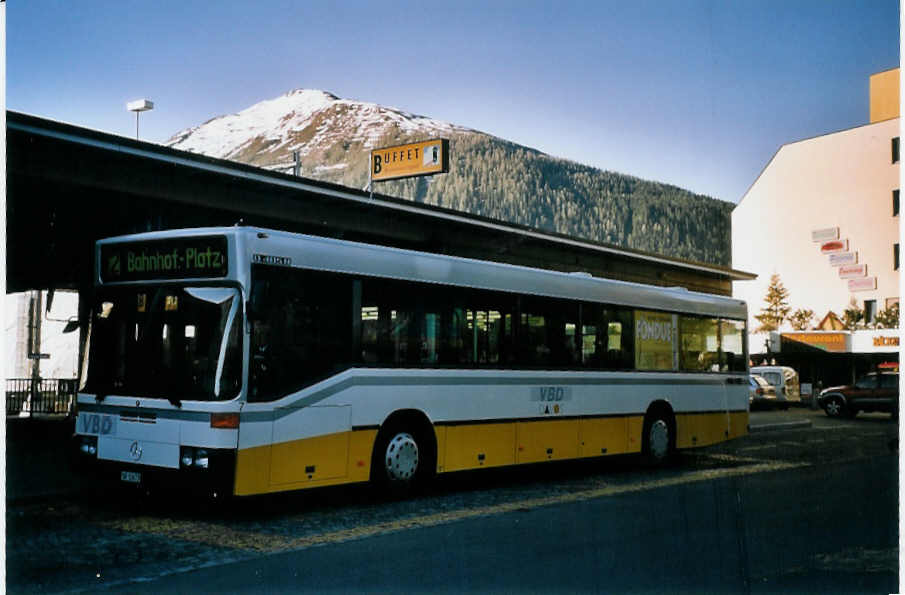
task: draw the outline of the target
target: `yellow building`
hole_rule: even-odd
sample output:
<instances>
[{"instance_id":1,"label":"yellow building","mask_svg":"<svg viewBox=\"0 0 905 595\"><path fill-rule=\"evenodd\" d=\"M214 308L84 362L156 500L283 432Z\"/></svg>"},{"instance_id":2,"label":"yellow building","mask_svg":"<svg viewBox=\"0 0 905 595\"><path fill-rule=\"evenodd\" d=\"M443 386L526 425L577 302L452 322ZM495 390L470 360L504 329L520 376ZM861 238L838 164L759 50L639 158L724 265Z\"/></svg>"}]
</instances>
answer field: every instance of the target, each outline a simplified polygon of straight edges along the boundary
<instances>
[{"instance_id":1,"label":"yellow building","mask_svg":"<svg viewBox=\"0 0 905 595\"><path fill-rule=\"evenodd\" d=\"M900 85L899 68L889 70L871 75L870 80L870 122L874 123L900 117Z\"/></svg>"}]
</instances>

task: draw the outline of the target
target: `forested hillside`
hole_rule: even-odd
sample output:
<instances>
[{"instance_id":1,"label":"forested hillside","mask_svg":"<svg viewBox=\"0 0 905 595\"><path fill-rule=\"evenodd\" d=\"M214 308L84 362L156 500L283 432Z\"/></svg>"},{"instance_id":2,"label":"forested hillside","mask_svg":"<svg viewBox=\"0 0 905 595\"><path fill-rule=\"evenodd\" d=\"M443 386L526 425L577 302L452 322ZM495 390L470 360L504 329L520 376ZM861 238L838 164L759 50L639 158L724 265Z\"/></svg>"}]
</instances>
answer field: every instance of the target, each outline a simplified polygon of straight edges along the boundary
<instances>
[{"instance_id":1,"label":"forested hillside","mask_svg":"<svg viewBox=\"0 0 905 595\"><path fill-rule=\"evenodd\" d=\"M413 179L381 183L374 188L379 192L565 234L686 259L728 266L731 246L730 227L732 204L689 192L677 187L601 170L548 156L540 152L484 135L462 135L451 138L450 173L429 179ZM359 181L366 183L366 172Z\"/></svg>"},{"instance_id":2,"label":"forested hillside","mask_svg":"<svg viewBox=\"0 0 905 595\"><path fill-rule=\"evenodd\" d=\"M728 266L730 262L730 239L731 203L692 193L678 187L593 168L549 155L478 131L375 104L343 99L322 91L300 90L255 105L237 114L217 117L199 126L179 132L166 143L172 147L266 167L291 164L293 151L300 151L303 176L362 189L367 185L370 149L441 137L450 138L450 170L448 174L375 184L376 192L573 236L689 260Z\"/></svg>"}]
</instances>

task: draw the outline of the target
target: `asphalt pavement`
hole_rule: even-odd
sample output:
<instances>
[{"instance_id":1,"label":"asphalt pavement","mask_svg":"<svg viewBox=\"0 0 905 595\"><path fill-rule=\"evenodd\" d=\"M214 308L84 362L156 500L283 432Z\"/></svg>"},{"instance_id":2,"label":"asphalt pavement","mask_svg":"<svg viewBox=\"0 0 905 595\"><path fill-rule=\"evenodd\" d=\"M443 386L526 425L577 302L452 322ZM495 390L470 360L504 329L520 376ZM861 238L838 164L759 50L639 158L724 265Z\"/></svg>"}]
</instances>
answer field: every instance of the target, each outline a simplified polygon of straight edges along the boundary
<instances>
[{"instance_id":1,"label":"asphalt pavement","mask_svg":"<svg viewBox=\"0 0 905 595\"><path fill-rule=\"evenodd\" d=\"M684 452L674 468L646 469L630 456L443 477L429 494L401 501L375 499L367 487L332 489L244 500L234 508L211 511L184 499L166 502L97 492L7 500L7 591L14 593L93 592L104 589L116 592L452 591L599 592L895 592L897 577L897 452L889 447L898 427L886 414L859 415L855 420L829 419L821 412L805 410L752 412L752 426L777 428L711 447ZM19 437L34 444L52 443L45 434L18 429ZM53 458L32 454L30 463L52 465Z\"/></svg>"},{"instance_id":2,"label":"asphalt pavement","mask_svg":"<svg viewBox=\"0 0 905 595\"><path fill-rule=\"evenodd\" d=\"M127 592L153 594L202 590L211 593L287 592L479 593L888 593L896 591L897 531L894 514L897 497L896 457L886 456L868 463L850 462L829 471L810 468L791 474L767 473L699 482L511 512L262 557L220 567L195 570L128 585ZM853 510L848 497L828 497L835 492L870 504ZM819 500L795 496L813 494L815 484L823 488Z\"/></svg>"}]
</instances>

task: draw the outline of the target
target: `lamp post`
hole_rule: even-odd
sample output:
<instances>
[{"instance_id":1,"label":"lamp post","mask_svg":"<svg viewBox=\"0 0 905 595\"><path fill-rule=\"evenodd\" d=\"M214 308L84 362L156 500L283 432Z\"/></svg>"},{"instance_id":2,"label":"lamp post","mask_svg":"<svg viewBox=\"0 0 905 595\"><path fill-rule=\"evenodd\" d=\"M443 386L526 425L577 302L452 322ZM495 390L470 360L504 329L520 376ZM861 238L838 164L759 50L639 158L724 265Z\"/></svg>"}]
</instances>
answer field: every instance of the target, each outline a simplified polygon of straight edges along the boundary
<instances>
[{"instance_id":1,"label":"lamp post","mask_svg":"<svg viewBox=\"0 0 905 595\"><path fill-rule=\"evenodd\" d=\"M141 112L152 110L154 106L152 101L145 99L140 99L127 103L127 109L136 113L136 140L139 140L139 116Z\"/></svg>"}]
</instances>

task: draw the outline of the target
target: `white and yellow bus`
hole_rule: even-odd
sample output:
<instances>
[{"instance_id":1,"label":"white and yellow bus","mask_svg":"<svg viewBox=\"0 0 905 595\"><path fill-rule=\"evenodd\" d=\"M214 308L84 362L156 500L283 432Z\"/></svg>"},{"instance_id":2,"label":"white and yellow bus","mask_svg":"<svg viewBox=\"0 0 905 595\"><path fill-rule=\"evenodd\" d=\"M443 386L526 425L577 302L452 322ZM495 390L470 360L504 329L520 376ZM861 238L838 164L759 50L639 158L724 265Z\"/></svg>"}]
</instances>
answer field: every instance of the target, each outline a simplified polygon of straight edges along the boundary
<instances>
[{"instance_id":1,"label":"white and yellow bus","mask_svg":"<svg viewBox=\"0 0 905 595\"><path fill-rule=\"evenodd\" d=\"M86 384L78 397L77 438L83 461L126 483L196 485L218 495L249 495L367 481L403 488L446 472L640 452L653 462L663 462L677 449L700 447L744 435L748 424L746 305L735 299L593 277L247 227L165 231L98 241Z\"/></svg>"}]
</instances>

